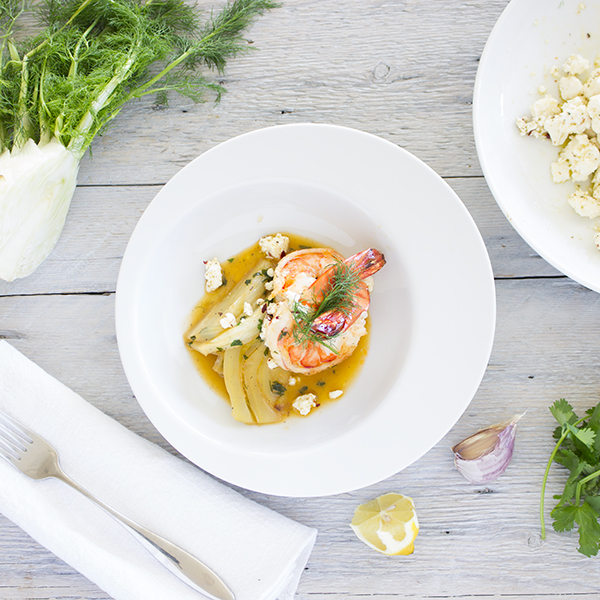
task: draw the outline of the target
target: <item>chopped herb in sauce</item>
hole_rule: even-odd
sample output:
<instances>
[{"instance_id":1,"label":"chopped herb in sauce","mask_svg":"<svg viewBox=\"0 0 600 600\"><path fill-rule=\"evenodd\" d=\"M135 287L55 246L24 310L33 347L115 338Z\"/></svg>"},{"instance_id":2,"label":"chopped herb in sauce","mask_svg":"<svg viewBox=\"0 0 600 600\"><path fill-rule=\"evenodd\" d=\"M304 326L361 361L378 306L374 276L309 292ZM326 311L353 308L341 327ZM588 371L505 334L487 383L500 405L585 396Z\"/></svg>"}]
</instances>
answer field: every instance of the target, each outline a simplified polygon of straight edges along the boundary
<instances>
[{"instance_id":1,"label":"chopped herb in sauce","mask_svg":"<svg viewBox=\"0 0 600 600\"><path fill-rule=\"evenodd\" d=\"M279 396L283 395L286 392L287 388L277 381L272 381L270 385L271 391L275 394Z\"/></svg>"}]
</instances>

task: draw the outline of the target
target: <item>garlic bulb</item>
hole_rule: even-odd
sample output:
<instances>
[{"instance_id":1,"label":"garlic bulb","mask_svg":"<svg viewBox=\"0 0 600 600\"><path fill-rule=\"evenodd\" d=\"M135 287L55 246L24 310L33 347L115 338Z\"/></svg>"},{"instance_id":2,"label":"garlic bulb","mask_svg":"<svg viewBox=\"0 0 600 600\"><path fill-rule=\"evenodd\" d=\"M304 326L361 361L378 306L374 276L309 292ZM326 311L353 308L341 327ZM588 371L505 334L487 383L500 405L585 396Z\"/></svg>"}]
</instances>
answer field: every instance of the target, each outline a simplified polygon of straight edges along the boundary
<instances>
[{"instance_id":1,"label":"garlic bulb","mask_svg":"<svg viewBox=\"0 0 600 600\"><path fill-rule=\"evenodd\" d=\"M469 482L478 484L491 482L498 478L507 468L512 458L516 433L517 423L524 414L520 414L505 421L491 426L478 432L462 441L452 448L455 456L455 467Z\"/></svg>"}]
</instances>

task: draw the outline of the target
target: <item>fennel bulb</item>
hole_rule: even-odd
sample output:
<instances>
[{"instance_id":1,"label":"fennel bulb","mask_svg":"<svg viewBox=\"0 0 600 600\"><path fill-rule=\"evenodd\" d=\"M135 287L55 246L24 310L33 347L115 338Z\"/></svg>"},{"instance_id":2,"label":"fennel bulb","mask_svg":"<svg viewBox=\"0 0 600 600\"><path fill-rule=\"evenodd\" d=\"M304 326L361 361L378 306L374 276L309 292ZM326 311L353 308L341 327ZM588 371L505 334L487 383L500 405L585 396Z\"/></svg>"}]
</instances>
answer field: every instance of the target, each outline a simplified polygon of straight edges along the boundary
<instances>
[{"instance_id":1,"label":"fennel bulb","mask_svg":"<svg viewBox=\"0 0 600 600\"><path fill-rule=\"evenodd\" d=\"M80 161L54 137L50 142L38 145L30 138L21 149L5 150L0 157L0 278L9 281L30 275L50 253L60 237L75 188Z\"/></svg>"},{"instance_id":2,"label":"fennel bulb","mask_svg":"<svg viewBox=\"0 0 600 600\"><path fill-rule=\"evenodd\" d=\"M167 91L175 91L197 102L202 101L207 91L215 93L217 101L224 89L198 72L203 66L222 72L227 59L250 49L242 34L256 16L277 5L270 0L233 0L201 25L194 8L181 0L42 0L35 5L35 13L44 29L38 35L18 43L13 39L13 29L26 8L23 0L0 0L0 278L10 281L31 274L50 253L59 239L75 188L80 161L97 133L103 131L128 101L155 93L158 104L166 104Z\"/></svg>"}]
</instances>

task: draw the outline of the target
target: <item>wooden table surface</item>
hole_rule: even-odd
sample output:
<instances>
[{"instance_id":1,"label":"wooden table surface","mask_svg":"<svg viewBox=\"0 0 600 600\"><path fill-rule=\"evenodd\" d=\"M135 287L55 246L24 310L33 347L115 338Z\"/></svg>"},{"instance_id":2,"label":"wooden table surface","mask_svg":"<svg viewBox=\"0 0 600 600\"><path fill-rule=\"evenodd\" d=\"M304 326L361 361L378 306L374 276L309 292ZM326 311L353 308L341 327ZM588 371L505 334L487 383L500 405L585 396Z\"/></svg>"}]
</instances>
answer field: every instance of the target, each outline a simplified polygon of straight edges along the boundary
<instances>
[{"instance_id":1,"label":"wooden table surface","mask_svg":"<svg viewBox=\"0 0 600 600\"><path fill-rule=\"evenodd\" d=\"M555 533L551 527L546 540L541 540L538 510L540 484L552 445L553 420L547 406L564 396L581 412L599 401L600 329L600 296L557 272L518 236L494 202L478 163L472 128L472 97L477 65L489 33L509 0L284 0L283 5L259 19L248 34L257 51L231 61L222 79L229 90L221 102L196 105L173 96L169 109L154 110L151 98L126 107L83 161L78 185L62 237L52 255L28 278L0 285L0 336L100 409L136 433L176 453L147 420L127 383L117 349L114 318L115 289L121 259L136 221L161 187L192 159L221 142L242 133L272 125L307 122L343 125L373 133L412 152L439 173L461 197L478 225L491 258L497 289L497 330L491 358L479 390L462 418L444 439L416 463L386 481L358 491L331 497L299 500L239 491L257 502L320 531L317 542L298 589L299 600L430 598L600 598L600 563L577 553L577 533ZM109 599L106 594L0 515L0 599ZM364 546L348 527L355 508L361 502L393 489L414 497L421 525L414 555L388 558ZM454 468L451 446L476 430L528 410L519 427L513 461L501 479L487 485L470 485ZM560 467L553 467L547 492L548 510L567 477Z\"/></svg>"}]
</instances>

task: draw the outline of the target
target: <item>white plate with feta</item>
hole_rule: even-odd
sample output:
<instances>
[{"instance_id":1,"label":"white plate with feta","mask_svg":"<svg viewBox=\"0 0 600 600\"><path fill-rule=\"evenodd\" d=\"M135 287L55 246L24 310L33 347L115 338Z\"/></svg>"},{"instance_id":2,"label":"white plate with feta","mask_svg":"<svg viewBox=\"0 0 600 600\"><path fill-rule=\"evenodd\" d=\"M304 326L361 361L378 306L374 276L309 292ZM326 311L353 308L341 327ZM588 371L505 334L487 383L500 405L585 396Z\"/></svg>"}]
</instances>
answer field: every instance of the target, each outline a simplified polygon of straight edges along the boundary
<instances>
[{"instance_id":1,"label":"white plate with feta","mask_svg":"<svg viewBox=\"0 0 600 600\"><path fill-rule=\"evenodd\" d=\"M391 143L367 133L336 126L301 124L261 129L222 143L190 163L161 190L141 217L125 252L117 285L116 312L117 339L124 369L140 405L163 436L193 463L225 481L251 490L285 496L320 496L345 492L379 482L411 464L442 439L470 403L483 376L491 350L495 324L495 288L489 259L478 229L460 199L438 175L418 159ZM217 257L222 263L263 236L282 231L313 239L348 256L371 246L383 252L388 264L377 274L371 299L369 350L362 370L341 398L304 417L293 417L280 424L253 426L234 421L227 401L211 390L197 370L183 340L190 313L204 292L204 261Z\"/></svg>"},{"instance_id":2,"label":"white plate with feta","mask_svg":"<svg viewBox=\"0 0 600 600\"><path fill-rule=\"evenodd\" d=\"M554 182L551 171L552 162L557 171L565 172L565 155L558 161L563 147L533 135L522 136L516 121L523 116L531 120L531 106L548 95L563 102L558 89L562 79L563 92L568 97L574 93L580 97L577 101L587 105L588 100L578 82L585 83L594 68L594 61L600 53L600 1L566 0L512 0L499 19L489 38L482 55L476 79L474 97L474 132L479 159L488 184L498 204L512 225L531 247L558 270L590 289L600 292L600 251L596 245L600 219L580 216L567 200L580 187L585 191L590 182L577 170L587 168L582 157L586 151L585 144L574 149L576 157L570 169L578 181ZM571 68L567 62L572 55L578 55L589 62L589 69ZM556 142L561 144L560 133L555 129L553 133ZM563 140L566 144L575 136L571 135Z\"/></svg>"}]
</instances>

